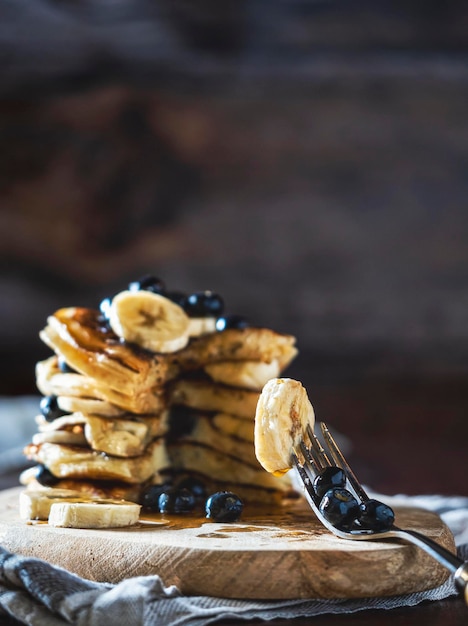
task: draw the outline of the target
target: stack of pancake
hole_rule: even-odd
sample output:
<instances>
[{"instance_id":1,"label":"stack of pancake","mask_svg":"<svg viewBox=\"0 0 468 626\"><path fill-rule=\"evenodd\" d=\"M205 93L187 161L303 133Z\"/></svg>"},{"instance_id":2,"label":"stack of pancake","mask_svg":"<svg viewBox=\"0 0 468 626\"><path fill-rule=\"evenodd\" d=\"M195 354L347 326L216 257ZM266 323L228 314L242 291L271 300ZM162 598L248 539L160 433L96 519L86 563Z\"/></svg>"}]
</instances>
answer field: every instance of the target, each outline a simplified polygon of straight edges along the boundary
<instances>
[{"instance_id":1,"label":"stack of pancake","mask_svg":"<svg viewBox=\"0 0 468 626\"><path fill-rule=\"evenodd\" d=\"M292 490L289 477L276 478L265 472L256 459L254 448L254 420L257 401L264 383L282 372L297 354L294 337L263 328L249 327L216 329L216 319L194 320L197 331L189 333L182 347L172 351L156 352L123 337L119 325L113 324L98 310L74 307L59 310L49 318L40 336L54 354L36 365L37 386L52 412L43 411L36 417L38 431L24 453L39 465L24 472L21 481L31 487L45 486L72 489L104 497L120 497L139 502L146 487L189 476L196 476L204 481L208 490L230 489L247 501L268 502L280 498ZM146 314L141 318L145 333L151 332L151 322ZM126 311L136 297L125 296ZM46 471L48 480L41 479Z\"/></svg>"}]
</instances>

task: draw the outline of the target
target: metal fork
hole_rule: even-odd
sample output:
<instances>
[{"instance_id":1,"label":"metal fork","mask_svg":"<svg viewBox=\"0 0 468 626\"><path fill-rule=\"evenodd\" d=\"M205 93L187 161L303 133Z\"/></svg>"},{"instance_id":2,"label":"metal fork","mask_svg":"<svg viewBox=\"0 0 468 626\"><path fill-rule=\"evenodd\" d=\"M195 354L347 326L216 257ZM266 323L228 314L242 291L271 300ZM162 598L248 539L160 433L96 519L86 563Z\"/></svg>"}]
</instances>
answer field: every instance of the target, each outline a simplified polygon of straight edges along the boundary
<instances>
[{"instance_id":1,"label":"metal fork","mask_svg":"<svg viewBox=\"0 0 468 626\"><path fill-rule=\"evenodd\" d=\"M421 533L413 530L404 530L394 525L394 511L387 505L369 497L349 465L325 423L321 422L320 426L326 449L326 451L310 426L307 427L307 442L303 438L293 451L293 461L304 486L307 500L318 518L327 529L340 538L355 540L401 539L412 543L423 549L452 573L457 588L468 605L468 561L464 561Z\"/></svg>"}]
</instances>

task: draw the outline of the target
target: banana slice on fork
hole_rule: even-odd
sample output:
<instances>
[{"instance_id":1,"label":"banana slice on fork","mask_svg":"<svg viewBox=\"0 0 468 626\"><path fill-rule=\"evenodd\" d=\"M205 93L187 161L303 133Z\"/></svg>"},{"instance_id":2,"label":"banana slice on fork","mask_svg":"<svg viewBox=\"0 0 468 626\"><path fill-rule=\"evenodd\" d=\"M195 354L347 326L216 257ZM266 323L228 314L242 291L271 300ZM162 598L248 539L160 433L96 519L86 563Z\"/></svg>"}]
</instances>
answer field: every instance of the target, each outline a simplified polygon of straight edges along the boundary
<instances>
[{"instance_id":1,"label":"banana slice on fork","mask_svg":"<svg viewBox=\"0 0 468 626\"><path fill-rule=\"evenodd\" d=\"M279 476L290 470L293 465L292 451L304 440L308 441L307 426L313 431L315 420L314 410L303 385L298 381L288 378L275 378L267 382L260 395L257 406L255 418L255 452L258 460L265 470L275 475Z\"/></svg>"}]
</instances>

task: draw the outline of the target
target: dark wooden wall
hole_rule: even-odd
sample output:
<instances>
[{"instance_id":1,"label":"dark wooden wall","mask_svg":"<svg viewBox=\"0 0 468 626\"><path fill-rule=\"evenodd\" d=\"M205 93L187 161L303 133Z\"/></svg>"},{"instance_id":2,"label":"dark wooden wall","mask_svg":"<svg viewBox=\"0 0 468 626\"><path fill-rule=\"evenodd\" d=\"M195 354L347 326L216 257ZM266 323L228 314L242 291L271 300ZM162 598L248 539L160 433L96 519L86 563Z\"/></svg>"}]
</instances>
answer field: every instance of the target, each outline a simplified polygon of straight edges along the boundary
<instances>
[{"instance_id":1,"label":"dark wooden wall","mask_svg":"<svg viewBox=\"0 0 468 626\"><path fill-rule=\"evenodd\" d=\"M424 445L410 473L417 491L440 449L454 446L453 458L465 463L468 350L468 8L464 2L318 2L294 1L210 2L121 0L117 2L31 0L21 4L0 0L0 182L1 394L34 393L34 362L47 353L36 337L48 313L63 305L93 305L143 272L157 273L176 289L213 289L223 293L229 310L247 315L252 321L297 335L301 353L290 372L306 383L320 415L351 435L356 427L363 433L357 461L380 487L408 486L408 471L378 473L376 441L386 440L388 465L403 426ZM432 473L432 488L467 488L448 468Z\"/></svg>"}]
</instances>

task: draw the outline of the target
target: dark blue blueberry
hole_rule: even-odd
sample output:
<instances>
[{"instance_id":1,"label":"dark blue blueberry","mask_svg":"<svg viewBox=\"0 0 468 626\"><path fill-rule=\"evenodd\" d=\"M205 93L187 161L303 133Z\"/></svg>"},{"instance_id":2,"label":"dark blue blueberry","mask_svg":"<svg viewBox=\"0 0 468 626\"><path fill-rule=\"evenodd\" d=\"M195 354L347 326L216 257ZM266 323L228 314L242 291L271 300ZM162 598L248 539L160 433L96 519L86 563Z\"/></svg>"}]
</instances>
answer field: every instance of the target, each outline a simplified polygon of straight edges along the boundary
<instances>
[{"instance_id":1,"label":"dark blue blueberry","mask_svg":"<svg viewBox=\"0 0 468 626\"><path fill-rule=\"evenodd\" d=\"M159 495L159 509L160 513L173 514L189 513L193 511L196 505L196 501L192 492L187 489L170 488Z\"/></svg>"},{"instance_id":2,"label":"dark blue blueberry","mask_svg":"<svg viewBox=\"0 0 468 626\"><path fill-rule=\"evenodd\" d=\"M73 373L77 371L75 370L69 366L63 357L59 356L58 359L58 366L60 371L64 373Z\"/></svg>"},{"instance_id":3,"label":"dark blue blueberry","mask_svg":"<svg viewBox=\"0 0 468 626\"><path fill-rule=\"evenodd\" d=\"M183 308L189 317L218 317L223 314L224 307L224 303L221 297L217 294L211 291L207 290L208 291L198 292L189 295L186 299Z\"/></svg>"},{"instance_id":4,"label":"dark blue blueberry","mask_svg":"<svg viewBox=\"0 0 468 626\"><path fill-rule=\"evenodd\" d=\"M106 297L100 302L99 307L99 309L104 320L109 320L110 314L110 310L112 303L112 297Z\"/></svg>"},{"instance_id":5,"label":"dark blue blueberry","mask_svg":"<svg viewBox=\"0 0 468 626\"><path fill-rule=\"evenodd\" d=\"M165 286L164 282L160 279L152 275L145 275L136 281L132 281L128 286L128 290L133 291L139 291L143 290L158 294L162 294L165 290Z\"/></svg>"},{"instance_id":6,"label":"dark blue blueberry","mask_svg":"<svg viewBox=\"0 0 468 626\"><path fill-rule=\"evenodd\" d=\"M57 397L54 395L43 397L40 402L40 410L46 421L51 422L60 417L67 414L67 412L62 410L58 405Z\"/></svg>"},{"instance_id":7,"label":"dark blue blueberry","mask_svg":"<svg viewBox=\"0 0 468 626\"><path fill-rule=\"evenodd\" d=\"M53 486L57 484L60 479L53 475L43 464L37 467L37 472L35 476L36 480L40 484L44 486Z\"/></svg>"},{"instance_id":8,"label":"dark blue blueberry","mask_svg":"<svg viewBox=\"0 0 468 626\"><path fill-rule=\"evenodd\" d=\"M213 494L206 500L206 517L212 519L216 522L236 522L240 517L243 510L243 503L237 495L231 492L225 491L221 491Z\"/></svg>"},{"instance_id":9,"label":"dark blue blueberry","mask_svg":"<svg viewBox=\"0 0 468 626\"><path fill-rule=\"evenodd\" d=\"M315 477L313 484L314 490L318 498L321 499L329 489L336 487L345 487L346 483L346 476L344 471L338 467L332 466L326 468Z\"/></svg>"},{"instance_id":10,"label":"dark blue blueberry","mask_svg":"<svg viewBox=\"0 0 468 626\"><path fill-rule=\"evenodd\" d=\"M223 317L219 317L216 322L216 330L221 331L232 328L240 329L245 328L249 326L247 319L239 315L231 314Z\"/></svg>"},{"instance_id":11,"label":"dark blue blueberry","mask_svg":"<svg viewBox=\"0 0 468 626\"><path fill-rule=\"evenodd\" d=\"M177 488L180 489L188 489L194 496L197 502L205 501L207 496L206 487L202 480L192 476L190 476L183 479L178 483Z\"/></svg>"},{"instance_id":12,"label":"dark blue blueberry","mask_svg":"<svg viewBox=\"0 0 468 626\"><path fill-rule=\"evenodd\" d=\"M196 425L198 420L197 413L191 408L180 405L171 406L170 412L169 431L166 436L166 440L168 443L172 443L176 442L185 435L191 434Z\"/></svg>"},{"instance_id":13,"label":"dark blue blueberry","mask_svg":"<svg viewBox=\"0 0 468 626\"><path fill-rule=\"evenodd\" d=\"M166 297L172 301L182 307L184 307L187 299L187 295L183 292L177 291L169 291L164 293L165 297Z\"/></svg>"},{"instance_id":14,"label":"dark blue blueberry","mask_svg":"<svg viewBox=\"0 0 468 626\"><path fill-rule=\"evenodd\" d=\"M355 521L359 514L360 510L358 502L354 496L346 489L342 488L332 488L325 493L319 505L319 509L323 516L334 526L340 529L347 529Z\"/></svg>"},{"instance_id":15,"label":"dark blue blueberry","mask_svg":"<svg viewBox=\"0 0 468 626\"><path fill-rule=\"evenodd\" d=\"M140 503L142 506L144 508L151 511L159 511L159 498L161 494L171 488L171 483L165 483L163 484L159 484L151 485L144 489L140 499Z\"/></svg>"},{"instance_id":16,"label":"dark blue blueberry","mask_svg":"<svg viewBox=\"0 0 468 626\"><path fill-rule=\"evenodd\" d=\"M370 499L360 505L359 521L362 527L366 529L382 531L387 530L393 525L395 517L392 508L378 500Z\"/></svg>"}]
</instances>

